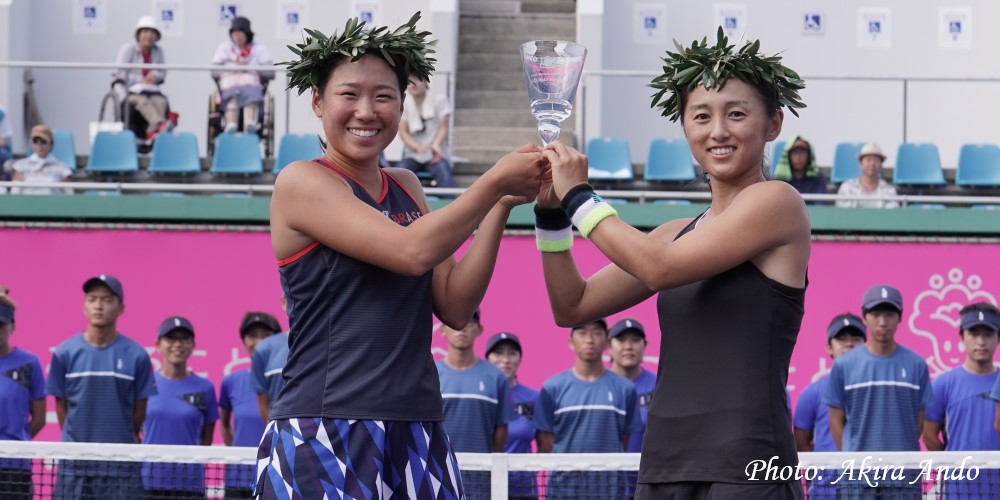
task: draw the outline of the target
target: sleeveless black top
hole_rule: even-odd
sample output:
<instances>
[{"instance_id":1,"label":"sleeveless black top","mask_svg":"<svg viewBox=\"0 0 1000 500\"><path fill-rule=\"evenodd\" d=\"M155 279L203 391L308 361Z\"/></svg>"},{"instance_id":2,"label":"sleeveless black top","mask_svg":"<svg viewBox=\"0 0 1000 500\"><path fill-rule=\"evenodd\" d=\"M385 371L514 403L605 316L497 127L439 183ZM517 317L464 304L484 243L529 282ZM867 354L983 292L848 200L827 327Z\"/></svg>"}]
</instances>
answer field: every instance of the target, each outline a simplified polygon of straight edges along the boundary
<instances>
[{"instance_id":1,"label":"sleeveless black top","mask_svg":"<svg viewBox=\"0 0 1000 500\"><path fill-rule=\"evenodd\" d=\"M648 414L648 421L642 449L639 483L658 483L693 481L753 484L784 482L761 480L764 474L757 474L757 481L748 481L747 466L751 461L776 459L768 465L794 467L798 461L785 389L790 360L802 320L805 289L789 287L767 278L748 260L734 268L707 279L661 292L658 296L657 307L662 335L657 385ZM678 239L692 230L699 216L679 234Z\"/></svg>"},{"instance_id":2,"label":"sleeveless black top","mask_svg":"<svg viewBox=\"0 0 1000 500\"><path fill-rule=\"evenodd\" d=\"M273 405L271 417L275 419L302 417L411 421L440 421L443 417L438 375L431 352L432 324L431 271L419 277L403 276L353 258L315 242L301 252L278 263L290 321L290 350L283 374L286 383ZM322 159L316 159L317 168L325 167L342 176L352 188L355 196L400 225L407 226L422 215L419 205L400 183L383 171L383 187L380 199L374 200L360 184L346 173Z\"/></svg>"}]
</instances>

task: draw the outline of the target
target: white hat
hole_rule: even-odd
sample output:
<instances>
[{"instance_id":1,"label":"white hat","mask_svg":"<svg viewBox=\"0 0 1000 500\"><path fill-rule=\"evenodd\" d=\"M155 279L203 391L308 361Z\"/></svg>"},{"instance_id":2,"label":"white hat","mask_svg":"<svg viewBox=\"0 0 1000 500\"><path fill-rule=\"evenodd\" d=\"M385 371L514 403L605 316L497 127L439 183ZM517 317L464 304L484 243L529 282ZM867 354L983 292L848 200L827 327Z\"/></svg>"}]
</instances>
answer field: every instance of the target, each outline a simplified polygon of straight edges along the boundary
<instances>
[{"instance_id":1,"label":"white hat","mask_svg":"<svg viewBox=\"0 0 1000 500\"><path fill-rule=\"evenodd\" d=\"M146 15L139 18L135 28L135 34L137 39L140 29L151 29L156 33L157 41L159 41L161 37L161 33L159 29L153 16Z\"/></svg>"},{"instance_id":2,"label":"white hat","mask_svg":"<svg viewBox=\"0 0 1000 500\"><path fill-rule=\"evenodd\" d=\"M881 149L877 144L871 142L864 145L860 151L858 155L859 162L863 157L868 156L876 156L880 157L882 161L885 161L887 157L883 153Z\"/></svg>"}]
</instances>

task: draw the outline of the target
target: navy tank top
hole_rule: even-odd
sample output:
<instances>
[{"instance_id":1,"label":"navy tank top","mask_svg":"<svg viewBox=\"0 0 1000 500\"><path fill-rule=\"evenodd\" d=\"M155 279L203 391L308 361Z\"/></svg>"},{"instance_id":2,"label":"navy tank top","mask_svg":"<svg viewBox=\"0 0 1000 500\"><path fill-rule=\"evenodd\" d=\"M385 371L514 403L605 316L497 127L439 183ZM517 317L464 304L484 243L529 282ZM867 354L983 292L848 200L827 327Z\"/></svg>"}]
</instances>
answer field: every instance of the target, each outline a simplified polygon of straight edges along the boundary
<instances>
[{"instance_id":1,"label":"navy tank top","mask_svg":"<svg viewBox=\"0 0 1000 500\"><path fill-rule=\"evenodd\" d=\"M439 421L443 418L438 376L431 353L432 323L431 271L417 277L404 276L356 259L314 242L297 254L278 263L290 321L289 355L283 373L286 383L272 406L272 419L307 417L407 421ZM383 187L380 199L373 199L354 178L323 159L316 159L315 163L342 176L351 187L355 196L398 224L406 226L423 215L419 205L396 179L382 171Z\"/></svg>"},{"instance_id":2,"label":"navy tank top","mask_svg":"<svg viewBox=\"0 0 1000 500\"><path fill-rule=\"evenodd\" d=\"M795 466L798 461L785 389L790 360L803 317L805 289L786 286L763 275L752 262L747 261L729 270L703 280L660 292L656 301L662 335L657 384L648 413L647 429L643 441L639 483L662 483L696 481L746 484L779 483L787 481L763 479L762 473L752 482L745 472L752 461L761 460L776 467ZM693 229L694 221L676 237L681 237Z\"/></svg>"}]
</instances>

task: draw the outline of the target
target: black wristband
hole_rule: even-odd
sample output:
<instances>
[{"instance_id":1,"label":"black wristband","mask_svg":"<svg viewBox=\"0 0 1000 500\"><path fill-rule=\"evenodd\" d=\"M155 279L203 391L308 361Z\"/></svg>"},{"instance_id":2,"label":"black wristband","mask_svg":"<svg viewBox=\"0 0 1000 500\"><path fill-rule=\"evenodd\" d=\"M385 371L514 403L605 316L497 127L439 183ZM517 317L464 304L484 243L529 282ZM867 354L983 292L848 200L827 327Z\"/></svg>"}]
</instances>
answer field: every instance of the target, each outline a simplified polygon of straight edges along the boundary
<instances>
[{"instance_id":1,"label":"black wristband","mask_svg":"<svg viewBox=\"0 0 1000 500\"><path fill-rule=\"evenodd\" d=\"M590 184L586 183L572 187L563 198L561 205L567 216L571 218L574 212L583 204L594 196L594 189Z\"/></svg>"},{"instance_id":2,"label":"black wristband","mask_svg":"<svg viewBox=\"0 0 1000 500\"><path fill-rule=\"evenodd\" d=\"M553 231L568 228L572 226L572 222L563 209L559 208L543 208L537 205L534 206L535 220L536 228Z\"/></svg>"}]
</instances>

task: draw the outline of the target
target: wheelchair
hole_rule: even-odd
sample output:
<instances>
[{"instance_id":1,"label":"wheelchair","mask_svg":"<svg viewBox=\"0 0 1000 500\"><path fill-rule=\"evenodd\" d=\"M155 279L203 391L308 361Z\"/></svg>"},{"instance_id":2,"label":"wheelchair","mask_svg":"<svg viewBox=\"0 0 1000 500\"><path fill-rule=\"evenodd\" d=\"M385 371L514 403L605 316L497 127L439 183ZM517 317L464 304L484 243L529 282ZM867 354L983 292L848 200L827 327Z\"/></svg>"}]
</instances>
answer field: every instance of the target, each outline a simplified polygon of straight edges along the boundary
<instances>
[{"instance_id":1,"label":"wheelchair","mask_svg":"<svg viewBox=\"0 0 1000 500\"><path fill-rule=\"evenodd\" d=\"M261 83L263 87L264 101L257 115L257 130L263 149L263 158L273 157L275 151L274 146L275 140L274 133L274 96L269 92L268 85L270 79L261 77ZM208 106L207 143L207 150L209 158L214 154L215 140L218 135L222 133L224 128L225 106L221 99L222 93L218 78L213 78L216 88L209 97ZM238 115L238 130L244 130L244 114L241 109Z\"/></svg>"},{"instance_id":2,"label":"wheelchair","mask_svg":"<svg viewBox=\"0 0 1000 500\"><path fill-rule=\"evenodd\" d=\"M114 79L111 84L109 91L103 96L100 107L98 119L99 122L118 122L123 124L123 129L130 130L135 134L139 154L148 154L152 147L152 142L146 140L148 123L145 119L128 100L128 87L123 79ZM170 113L171 109L168 101L166 114Z\"/></svg>"}]
</instances>

